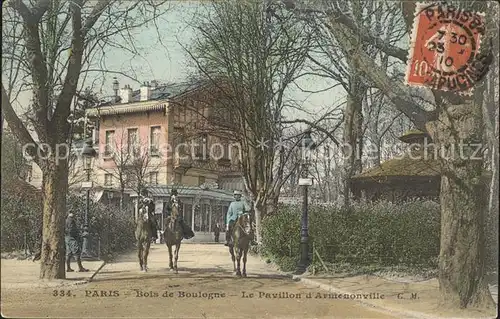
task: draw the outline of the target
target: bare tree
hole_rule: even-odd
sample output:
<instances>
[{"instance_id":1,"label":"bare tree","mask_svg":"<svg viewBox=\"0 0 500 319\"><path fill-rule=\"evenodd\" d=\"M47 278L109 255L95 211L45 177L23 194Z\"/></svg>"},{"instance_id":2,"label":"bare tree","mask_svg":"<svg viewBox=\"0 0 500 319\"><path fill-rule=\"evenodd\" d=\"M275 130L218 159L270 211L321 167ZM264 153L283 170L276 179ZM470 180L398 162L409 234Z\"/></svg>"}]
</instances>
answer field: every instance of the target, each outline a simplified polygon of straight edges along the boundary
<instances>
[{"instance_id":1,"label":"bare tree","mask_svg":"<svg viewBox=\"0 0 500 319\"><path fill-rule=\"evenodd\" d=\"M117 181L120 194L120 210L123 210L123 202L125 191L129 185L131 175L127 173L130 163L131 158L131 154L128 150L126 145L120 142L125 140L124 135L125 130L122 130L122 135L120 139L113 141L113 145L106 145L104 157L109 157L112 161L111 167L100 167L106 174L110 174L112 179Z\"/></svg>"},{"instance_id":2,"label":"bare tree","mask_svg":"<svg viewBox=\"0 0 500 319\"><path fill-rule=\"evenodd\" d=\"M241 144L241 163L246 190L252 197L256 221L256 240L261 243L260 230L261 217L266 214L266 203L277 194L280 187L283 183L282 175L275 172L282 170L289 155L279 142L283 134L280 123L287 100L287 89L297 76L305 60L310 40L304 36L304 25L296 22L290 15L277 24L271 7L257 1L230 2L226 1L214 1L209 7L209 12L201 17L196 26L198 35L192 48L188 52L197 65L200 75L213 85L220 96L218 106L222 112L230 113L233 120L228 123L228 131L232 132L232 138Z\"/></svg>"},{"instance_id":3,"label":"bare tree","mask_svg":"<svg viewBox=\"0 0 500 319\"><path fill-rule=\"evenodd\" d=\"M439 282L443 297L446 302L462 307L477 306L495 307L484 275L485 269L484 207L487 200L483 194L487 194L482 180L483 160L465 160L457 156L441 157L441 247L439 262ZM453 93L438 91L431 91L435 101L435 109L431 111L424 110L412 96L411 91L401 80L393 79L376 64L364 50L360 50L357 42L358 38L379 48L392 57L406 63L406 50L393 45L389 45L364 27L356 24L349 15L333 4L322 3L322 9L308 8L302 10L296 9L310 18L321 19L333 36L341 46L342 53L351 60L352 65L368 80L391 100L396 108L408 117L420 129L428 132L439 149L449 149L464 141L468 143L483 144L482 137L483 118L481 105L484 88L484 78L476 85L473 96L462 96ZM487 72L492 53L489 39L493 34L487 33L481 48L481 54L473 64L483 75ZM412 25L416 2L408 1L401 4L403 18L409 32ZM460 2L461 8L481 12L487 11L484 2L466 3ZM471 156L475 150L469 145L464 146L464 154ZM494 25L491 15L487 15L487 26ZM294 7L294 1L287 1L289 8ZM498 10L497 4L493 10Z\"/></svg>"},{"instance_id":4,"label":"bare tree","mask_svg":"<svg viewBox=\"0 0 500 319\"><path fill-rule=\"evenodd\" d=\"M149 185L155 185L159 182L150 180L156 178L159 168L165 165L162 158L153 156L150 149L145 147L136 147L130 157L129 162L126 166L125 174L128 174L127 181L128 179L128 185L139 194L143 188Z\"/></svg>"},{"instance_id":5,"label":"bare tree","mask_svg":"<svg viewBox=\"0 0 500 319\"><path fill-rule=\"evenodd\" d=\"M3 73L2 90L2 113L13 132L21 143L34 145L26 150L43 172L43 240L41 256L41 278L65 278L64 263L64 214L66 207L66 195L68 187L68 174L67 147L60 147L68 144L70 136L70 126L67 120L70 114L72 101L85 74L96 71L95 65L102 61L106 51L112 47L134 51L132 29L155 21L160 14L164 13L159 4L146 1L127 2L104 0L96 2L79 0L71 1L30 1L14 0L3 5L2 16L3 51L2 60ZM32 93L32 103L27 111L32 129L22 121L12 104L17 101L18 96L23 90ZM121 37L128 44L120 45L116 40ZM99 72L103 72L103 68L98 68Z\"/></svg>"}]
</instances>

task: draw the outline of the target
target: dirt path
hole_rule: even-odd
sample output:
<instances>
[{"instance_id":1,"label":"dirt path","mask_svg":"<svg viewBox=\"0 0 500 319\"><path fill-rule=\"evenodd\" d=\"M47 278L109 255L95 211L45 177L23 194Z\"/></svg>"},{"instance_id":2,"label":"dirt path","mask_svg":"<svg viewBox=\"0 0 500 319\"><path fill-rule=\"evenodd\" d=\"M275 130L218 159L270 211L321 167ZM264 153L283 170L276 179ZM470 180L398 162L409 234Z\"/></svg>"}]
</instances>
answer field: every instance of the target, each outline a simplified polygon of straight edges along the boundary
<instances>
[{"instance_id":1,"label":"dirt path","mask_svg":"<svg viewBox=\"0 0 500 319\"><path fill-rule=\"evenodd\" d=\"M250 256L248 262L248 278L235 278L232 274L232 265L226 248L221 245L184 244L181 249L179 263L179 275L168 271L168 252L164 246L156 245L151 250L148 274L139 272L135 254L126 255L115 263L106 265L91 283L64 288L62 297L60 291L53 288L2 288L2 315L10 317L80 317L177 318L382 318L391 318L387 313L376 312L351 300L325 298L324 291L314 288L309 288L280 274L257 258Z\"/></svg>"}]
</instances>

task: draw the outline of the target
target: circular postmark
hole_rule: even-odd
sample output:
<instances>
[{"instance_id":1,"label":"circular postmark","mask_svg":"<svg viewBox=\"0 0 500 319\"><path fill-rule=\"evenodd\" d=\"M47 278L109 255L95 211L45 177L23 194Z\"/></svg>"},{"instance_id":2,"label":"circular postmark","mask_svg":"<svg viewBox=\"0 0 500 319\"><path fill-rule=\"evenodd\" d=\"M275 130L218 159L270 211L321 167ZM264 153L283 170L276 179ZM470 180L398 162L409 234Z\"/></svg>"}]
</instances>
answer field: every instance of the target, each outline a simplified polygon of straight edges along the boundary
<instances>
[{"instance_id":1,"label":"circular postmark","mask_svg":"<svg viewBox=\"0 0 500 319\"><path fill-rule=\"evenodd\" d=\"M407 71L407 84L421 85L444 91L467 91L472 88L479 78L479 71L473 66L479 52L481 37L485 31L483 15L444 4L433 4L425 6L421 4L417 8L416 20L412 32L412 50Z\"/></svg>"}]
</instances>

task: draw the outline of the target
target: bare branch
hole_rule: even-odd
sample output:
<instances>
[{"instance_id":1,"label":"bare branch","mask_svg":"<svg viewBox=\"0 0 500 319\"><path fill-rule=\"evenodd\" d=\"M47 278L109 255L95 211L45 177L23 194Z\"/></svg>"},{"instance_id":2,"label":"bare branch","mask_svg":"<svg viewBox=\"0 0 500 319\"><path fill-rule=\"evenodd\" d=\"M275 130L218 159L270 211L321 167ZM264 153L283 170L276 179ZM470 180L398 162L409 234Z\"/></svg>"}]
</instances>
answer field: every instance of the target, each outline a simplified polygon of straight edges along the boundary
<instances>
[{"instance_id":1,"label":"bare branch","mask_svg":"<svg viewBox=\"0 0 500 319\"><path fill-rule=\"evenodd\" d=\"M33 147L27 147L26 152L32 157L35 162L40 165L40 161L37 154L45 154L39 147L38 143L35 142L31 135L26 128L13 109L3 84L2 85L2 113L11 128L13 133L19 141L25 145L33 145Z\"/></svg>"}]
</instances>

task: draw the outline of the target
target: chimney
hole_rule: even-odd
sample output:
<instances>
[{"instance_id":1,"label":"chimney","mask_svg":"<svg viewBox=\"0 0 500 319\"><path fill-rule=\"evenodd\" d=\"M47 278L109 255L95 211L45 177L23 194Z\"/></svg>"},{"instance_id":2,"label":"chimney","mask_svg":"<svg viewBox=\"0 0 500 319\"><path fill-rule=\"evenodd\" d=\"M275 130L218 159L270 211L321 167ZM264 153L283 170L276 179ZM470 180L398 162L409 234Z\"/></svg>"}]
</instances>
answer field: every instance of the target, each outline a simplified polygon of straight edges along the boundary
<instances>
[{"instance_id":1,"label":"chimney","mask_svg":"<svg viewBox=\"0 0 500 319\"><path fill-rule=\"evenodd\" d=\"M121 103L125 104L128 103L132 102L132 93L133 93L131 88L129 85L125 85L125 87L120 90L121 99Z\"/></svg>"},{"instance_id":2,"label":"chimney","mask_svg":"<svg viewBox=\"0 0 500 319\"><path fill-rule=\"evenodd\" d=\"M141 86L140 91L140 101L148 101L151 97L151 88L149 84L149 82L146 82Z\"/></svg>"}]
</instances>

